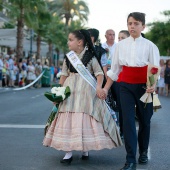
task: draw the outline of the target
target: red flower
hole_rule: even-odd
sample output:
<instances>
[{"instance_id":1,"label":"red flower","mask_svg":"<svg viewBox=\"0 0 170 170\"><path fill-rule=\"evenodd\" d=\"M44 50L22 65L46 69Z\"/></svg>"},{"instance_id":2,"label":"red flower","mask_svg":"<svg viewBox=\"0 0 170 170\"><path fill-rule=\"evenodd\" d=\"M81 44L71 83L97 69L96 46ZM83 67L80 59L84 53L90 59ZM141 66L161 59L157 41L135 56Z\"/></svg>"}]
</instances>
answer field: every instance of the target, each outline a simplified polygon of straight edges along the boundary
<instances>
[{"instance_id":1,"label":"red flower","mask_svg":"<svg viewBox=\"0 0 170 170\"><path fill-rule=\"evenodd\" d=\"M153 67L151 70L151 72L153 75L157 73L158 72L158 68Z\"/></svg>"}]
</instances>

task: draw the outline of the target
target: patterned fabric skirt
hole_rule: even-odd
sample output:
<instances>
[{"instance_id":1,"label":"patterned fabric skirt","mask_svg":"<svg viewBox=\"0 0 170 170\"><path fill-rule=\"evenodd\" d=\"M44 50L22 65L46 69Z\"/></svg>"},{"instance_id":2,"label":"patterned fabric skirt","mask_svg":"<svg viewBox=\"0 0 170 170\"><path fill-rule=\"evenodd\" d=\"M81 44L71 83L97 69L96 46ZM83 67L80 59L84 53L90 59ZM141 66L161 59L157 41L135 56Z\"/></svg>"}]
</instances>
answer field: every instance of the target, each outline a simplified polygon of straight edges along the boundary
<instances>
[{"instance_id":1,"label":"patterned fabric skirt","mask_svg":"<svg viewBox=\"0 0 170 170\"><path fill-rule=\"evenodd\" d=\"M87 114L83 113L60 113L59 111L58 117L55 118L50 127L44 139L43 144L45 146L49 146L54 148L58 150L69 151L76 150L80 151L99 150L106 148L110 149L116 146L114 142L106 132L105 132L101 123L97 121L91 116Z\"/></svg>"}]
</instances>

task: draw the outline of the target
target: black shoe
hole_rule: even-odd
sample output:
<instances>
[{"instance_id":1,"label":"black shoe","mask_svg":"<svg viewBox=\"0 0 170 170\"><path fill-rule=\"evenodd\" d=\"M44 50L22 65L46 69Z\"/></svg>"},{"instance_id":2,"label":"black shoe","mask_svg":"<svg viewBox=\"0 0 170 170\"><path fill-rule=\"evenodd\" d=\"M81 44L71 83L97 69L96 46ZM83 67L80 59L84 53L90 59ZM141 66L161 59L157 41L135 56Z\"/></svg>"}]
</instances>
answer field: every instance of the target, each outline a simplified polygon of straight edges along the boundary
<instances>
[{"instance_id":1,"label":"black shoe","mask_svg":"<svg viewBox=\"0 0 170 170\"><path fill-rule=\"evenodd\" d=\"M82 155L81 159L84 160L88 160L89 159L89 155L87 156Z\"/></svg>"},{"instance_id":2,"label":"black shoe","mask_svg":"<svg viewBox=\"0 0 170 170\"><path fill-rule=\"evenodd\" d=\"M144 152L140 152L140 155L138 160L139 164L146 164L148 161L147 151L142 151Z\"/></svg>"},{"instance_id":3,"label":"black shoe","mask_svg":"<svg viewBox=\"0 0 170 170\"><path fill-rule=\"evenodd\" d=\"M70 159L64 159L60 160L60 163L62 163L66 165L70 164L72 161L72 157L68 158Z\"/></svg>"},{"instance_id":4,"label":"black shoe","mask_svg":"<svg viewBox=\"0 0 170 170\"><path fill-rule=\"evenodd\" d=\"M136 170L136 164L134 163L125 163L125 166L119 170Z\"/></svg>"}]
</instances>

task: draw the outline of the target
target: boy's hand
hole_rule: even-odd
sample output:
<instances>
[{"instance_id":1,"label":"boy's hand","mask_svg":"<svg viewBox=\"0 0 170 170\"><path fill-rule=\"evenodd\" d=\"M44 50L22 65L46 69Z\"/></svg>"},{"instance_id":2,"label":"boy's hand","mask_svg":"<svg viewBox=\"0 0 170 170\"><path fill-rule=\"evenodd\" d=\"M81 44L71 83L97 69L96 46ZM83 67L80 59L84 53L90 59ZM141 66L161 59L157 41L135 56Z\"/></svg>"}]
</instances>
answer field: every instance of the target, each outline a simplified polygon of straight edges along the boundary
<instances>
[{"instance_id":1,"label":"boy's hand","mask_svg":"<svg viewBox=\"0 0 170 170\"><path fill-rule=\"evenodd\" d=\"M149 87L147 87L146 92L149 93L153 93L155 90L155 85L156 87L155 83L153 86Z\"/></svg>"}]
</instances>

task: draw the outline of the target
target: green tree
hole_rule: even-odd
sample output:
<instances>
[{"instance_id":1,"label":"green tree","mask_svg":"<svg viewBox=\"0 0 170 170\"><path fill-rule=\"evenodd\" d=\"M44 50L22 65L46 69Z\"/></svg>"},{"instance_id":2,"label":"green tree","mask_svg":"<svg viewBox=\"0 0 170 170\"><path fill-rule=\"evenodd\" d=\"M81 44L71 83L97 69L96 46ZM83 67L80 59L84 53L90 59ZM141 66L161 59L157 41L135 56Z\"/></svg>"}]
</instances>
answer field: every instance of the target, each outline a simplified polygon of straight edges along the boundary
<instances>
[{"instance_id":1,"label":"green tree","mask_svg":"<svg viewBox=\"0 0 170 170\"><path fill-rule=\"evenodd\" d=\"M69 32L73 31L74 30L83 29L87 29L87 27L79 20L74 20L76 21L72 21L68 28Z\"/></svg>"},{"instance_id":2,"label":"green tree","mask_svg":"<svg viewBox=\"0 0 170 170\"><path fill-rule=\"evenodd\" d=\"M35 5L34 10L33 10L29 12L29 15L27 15L25 20L26 24L30 29L30 31L31 33L33 29L34 31L36 36L37 48L37 52L36 59L39 59L40 57L41 47L40 49L42 37L44 37L46 34L47 24L48 26L51 21L51 17L52 17L48 10L47 6L46 5L46 4L40 5L42 6L36 6Z\"/></svg>"},{"instance_id":3,"label":"green tree","mask_svg":"<svg viewBox=\"0 0 170 170\"><path fill-rule=\"evenodd\" d=\"M60 18L57 16L53 16L51 22L47 25L46 26L46 32L45 37L44 37L47 42L49 46L49 50L47 56L50 62L51 63L49 64L54 63L52 56L53 54L53 44L57 49L61 49L58 51L63 51L65 48L67 41L67 34L65 32L65 27L63 22L61 22Z\"/></svg>"},{"instance_id":4,"label":"green tree","mask_svg":"<svg viewBox=\"0 0 170 170\"><path fill-rule=\"evenodd\" d=\"M161 55L166 56L164 55L170 56L170 11L163 11L162 14L166 16L164 17L168 17L169 18L165 21L157 21L152 23L146 24L149 26L150 30L145 34L146 38L147 38L155 43L158 47L160 51L160 53Z\"/></svg>"},{"instance_id":5,"label":"green tree","mask_svg":"<svg viewBox=\"0 0 170 170\"><path fill-rule=\"evenodd\" d=\"M42 5L41 6L45 4L44 0L13 0L9 0L8 3L4 3L3 6L7 9L8 15L10 18L17 21L17 42L16 49L17 59L22 58L23 58L23 46L24 30L25 20L31 11L32 11L36 8L35 7Z\"/></svg>"},{"instance_id":6,"label":"green tree","mask_svg":"<svg viewBox=\"0 0 170 170\"><path fill-rule=\"evenodd\" d=\"M63 19L65 19L65 23L67 27L68 26L71 20L72 20L77 17L78 18L83 22L86 21L88 21L89 9L86 3L82 0L53 0L49 2L49 6L51 11L55 14L56 13Z\"/></svg>"}]
</instances>

